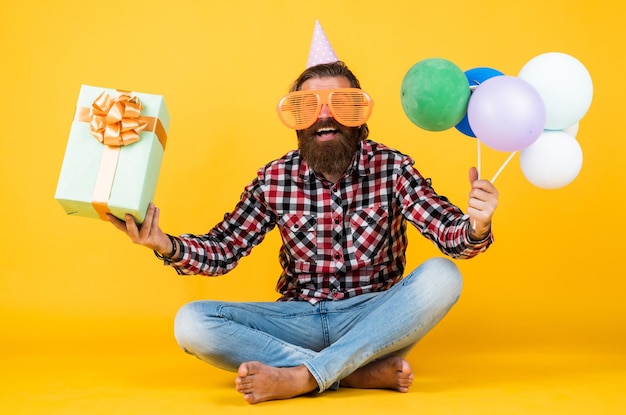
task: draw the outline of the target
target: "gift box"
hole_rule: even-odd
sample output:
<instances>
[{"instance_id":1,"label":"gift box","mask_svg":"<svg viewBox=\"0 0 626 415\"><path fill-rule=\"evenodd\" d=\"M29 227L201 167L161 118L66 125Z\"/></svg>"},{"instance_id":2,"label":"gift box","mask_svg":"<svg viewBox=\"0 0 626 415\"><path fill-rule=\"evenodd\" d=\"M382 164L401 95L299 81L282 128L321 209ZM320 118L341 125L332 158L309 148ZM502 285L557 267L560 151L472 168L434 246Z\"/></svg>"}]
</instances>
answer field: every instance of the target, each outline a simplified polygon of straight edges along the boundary
<instances>
[{"instance_id":1,"label":"gift box","mask_svg":"<svg viewBox=\"0 0 626 415\"><path fill-rule=\"evenodd\" d=\"M162 96L81 85L75 116L72 124L55 196L67 214L107 220L106 213L109 212L121 219L127 213L132 214L138 223L143 222L148 205L154 198L159 173L165 148L169 123L169 114Z\"/></svg>"}]
</instances>

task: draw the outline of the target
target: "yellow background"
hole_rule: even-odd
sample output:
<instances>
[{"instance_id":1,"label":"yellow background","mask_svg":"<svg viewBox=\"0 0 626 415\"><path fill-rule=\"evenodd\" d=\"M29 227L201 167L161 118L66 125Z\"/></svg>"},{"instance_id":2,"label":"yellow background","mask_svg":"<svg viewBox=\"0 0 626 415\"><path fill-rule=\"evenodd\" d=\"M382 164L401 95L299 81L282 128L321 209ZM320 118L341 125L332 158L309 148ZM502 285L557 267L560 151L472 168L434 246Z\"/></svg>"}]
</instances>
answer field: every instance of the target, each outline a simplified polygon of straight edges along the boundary
<instances>
[{"instance_id":1,"label":"yellow background","mask_svg":"<svg viewBox=\"0 0 626 415\"><path fill-rule=\"evenodd\" d=\"M90 2L82 1L12 1L0 5L0 124L1 132L0 171L2 198L0 205L0 347L5 351L17 349L111 347L123 344L173 347L172 319L179 306L194 299L275 300L274 284L279 272L276 256L280 241L275 232L230 274L222 278L180 277L160 264L149 250L134 245L105 221L66 216L53 196L81 83L165 95L172 121L155 201L162 210L161 227L169 233L205 233L233 207L241 191L259 167L296 146L295 134L279 124L274 105L305 65L315 19L319 19L338 56L350 66L377 103L370 123L371 137L413 156L423 174L433 178L434 187L465 209L468 190L467 169L476 163L476 142L453 130L435 133L418 130L402 112L399 95L401 81L408 68L423 58L446 57L464 70L485 65L514 76L534 56L551 51L567 52L585 64L594 82L593 104L581 122L578 137L585 158L582 171L574 182L559 190L538 189L525 180L516 157L497 180L501 200L495 219L496 244L482 257L459 263L465 277L464 295L455 309L425 341L435 347L491 349L495 347L588 348L623 352L626 342L623 208L626 178L624 171L624 51L626 14L609 1L530 0L517 2L487 1L247 1L171 0ZM411 231L409 269L438 253L432 244ZM508 155L483 148L483 175L491 177Z\"/></svg>"}]
</instances>

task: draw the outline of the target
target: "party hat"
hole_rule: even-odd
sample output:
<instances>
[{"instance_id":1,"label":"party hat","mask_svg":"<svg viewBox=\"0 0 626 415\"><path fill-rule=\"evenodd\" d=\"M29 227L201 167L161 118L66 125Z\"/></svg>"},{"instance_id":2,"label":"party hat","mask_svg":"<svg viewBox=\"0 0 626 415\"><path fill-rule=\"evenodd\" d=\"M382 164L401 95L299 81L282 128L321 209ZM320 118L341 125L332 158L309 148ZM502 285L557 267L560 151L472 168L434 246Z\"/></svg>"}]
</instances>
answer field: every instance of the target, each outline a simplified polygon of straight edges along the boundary
<instances>
[{"instance_id":1,"label":"party hat","mask_svg":"<svg viewBox=\"0 0 626 415\"><path fill-rule=\"evenodd\" d=\"M319 64L336 62L338 59L318 20L316 20L315 23L314 31L309 53L306 68Z\"/></svg>"}]
</instances>

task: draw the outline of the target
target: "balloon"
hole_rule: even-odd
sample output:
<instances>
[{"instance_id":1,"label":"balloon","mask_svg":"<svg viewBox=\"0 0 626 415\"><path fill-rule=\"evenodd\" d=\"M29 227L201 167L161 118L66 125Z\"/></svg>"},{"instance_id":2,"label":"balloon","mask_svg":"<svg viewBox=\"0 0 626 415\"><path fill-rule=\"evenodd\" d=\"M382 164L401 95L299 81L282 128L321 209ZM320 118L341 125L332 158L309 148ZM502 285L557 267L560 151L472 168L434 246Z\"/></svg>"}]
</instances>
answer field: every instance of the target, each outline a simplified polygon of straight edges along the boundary
<instances>
[{"instance_id":1,"label":"balloon","mask_svg":"<svg viewBox=\"0 0 626 415\"><path fill-rule=\"evenodd\" d=\"M567 128L564 128L563 131L569 134L574 137L576 137L577 134L579 129L579 123L577 123Z\"/></svg>"},{"instance_id":2,"label":"balloon","mask_svg":"<svg viewBox=\"0 0 626 415\"><path fill-rule=\"evenodd\" d=\"M461 69L453 63L447 60L439 58L429 58L421 61L412 66L405 75L401 87L401 101L404 112L411 121L420 128L431 131L442 131L450 128L457 124L463 117L466 111L470 93L465 75Z\"/></svg>"},{"instance_id":3,"label":"balloon","mask_svg":"<svg viewBox=\"0 0 626 415\"><path fill-rule=\"evenodd\" d=\"M478 138L486 145L497 150L510 152L519 150L533 143L539 136L543 132L546 118L545 107L538 92L528 83L518 78L510 76L497 76L486 80L474 90L470 99L467 113L470 126Z\"/></svg>"},{"instance_id":4,"label":"balloon","mask_svg":"<svg viewBox=\"0 0 626 415\"><path fill-rule=\"evenodd\" d=\"M546 129L553 130L560 130L574 125L585 115L591 104L593 92L593 84L589 73L583 64L572 56L558 52L551 52L537 56L524 65L518 75L519 78L523 79L535 87L541 96L546 107Z\"/></svg>"},{"instance_id":5,"label":"balloon","mask_svg":"<svg viewBox=\"0 0 626 415\"><path fill-rule=\"evenodd\" d=\"M554 189L562 187L568 184L576 178L581 170L583 158L581 147L575 138L563 131L557 130L546 130L534 143L520 152L520 162L522 171L529 182L538 187L546 189Z\"/></svg>"},{"instance_id":6,"label":"balloon","mask_svg":"<svg viewBox=\"0 0 626 415\"><path fill-rule=\"evenodd\" d=\"M465 73L467 79L470 87L478 86L486 80L495 76L500 76L504 74L498 70L486 67L477 67L479 68L474 68L467 71ZM470 137L476 137L469 124L469 121L466 113L463 118L455 127L459 131L464 134Z\"/></svg>"}]
</instances>

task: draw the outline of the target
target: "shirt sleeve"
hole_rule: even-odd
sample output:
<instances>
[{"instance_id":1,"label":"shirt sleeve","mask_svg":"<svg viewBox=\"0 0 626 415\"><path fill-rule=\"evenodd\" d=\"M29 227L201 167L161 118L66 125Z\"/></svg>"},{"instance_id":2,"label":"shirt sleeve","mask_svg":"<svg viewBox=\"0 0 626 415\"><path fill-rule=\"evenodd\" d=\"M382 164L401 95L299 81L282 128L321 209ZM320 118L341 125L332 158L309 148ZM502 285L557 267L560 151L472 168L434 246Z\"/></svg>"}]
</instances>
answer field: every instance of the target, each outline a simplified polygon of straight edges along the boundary
<instances>
[{"instance_id":1,"label":"shirt sleeve","mask_svg":"<svg viewBox=\"0 0 626 415\"><path fill-rule=\"evenodd\" d=\"M404 217L415 226L422 234L436 245L442 253L457 259L466 259L471 258L484 251L490 246L494 239L491 232L485 239L478 241L472 240L469 235L469 218L462 211L445 197L437 194L433 188L430 179L426 179L414 168L412 159L406 158L397 170L396 190Z\"/></svg>"},{"instance_id":2,"label":"shirt sleeve","mask_svg":"<svg viewBox=\"0 0 626 415\"><path fill-rule=\"evenodd\" d=\"M180 236L182 255L180 260L171 264L179 274L216 276L225 274L235 268L241 258L248 255L253 247L262 242L266 235L276 224L275 215L269 210L264 202L262 187L262 171L244 190L239 201L233 211L225 215L223 220L205 235L184 234Z\"/></svg>"}]
</instances>

